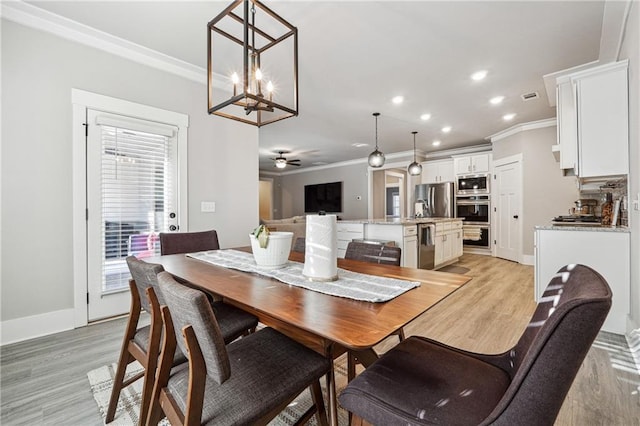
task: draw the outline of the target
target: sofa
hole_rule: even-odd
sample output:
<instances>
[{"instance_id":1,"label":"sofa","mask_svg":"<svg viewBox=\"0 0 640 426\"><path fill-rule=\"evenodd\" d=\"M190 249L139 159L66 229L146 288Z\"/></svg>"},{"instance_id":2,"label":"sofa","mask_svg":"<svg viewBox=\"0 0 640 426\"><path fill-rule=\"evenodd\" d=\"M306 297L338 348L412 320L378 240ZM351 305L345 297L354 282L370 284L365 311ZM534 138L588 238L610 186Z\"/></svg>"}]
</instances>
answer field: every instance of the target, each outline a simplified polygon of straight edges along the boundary
<instances>
[{"instance_id":1,"label":"sofa","mask_svg":"<svg viewBox=\"0 0 640 426\"><path fill-rule=\"evenodd\" d=\"M297 238L302 237L303 239L306 235L306 216L294 216L294 217L282 219L264 220L261 219L260 223L266 225L270 231L285 232L293 232L293 242L295 242Z\"/></svg>"}]
</instances>

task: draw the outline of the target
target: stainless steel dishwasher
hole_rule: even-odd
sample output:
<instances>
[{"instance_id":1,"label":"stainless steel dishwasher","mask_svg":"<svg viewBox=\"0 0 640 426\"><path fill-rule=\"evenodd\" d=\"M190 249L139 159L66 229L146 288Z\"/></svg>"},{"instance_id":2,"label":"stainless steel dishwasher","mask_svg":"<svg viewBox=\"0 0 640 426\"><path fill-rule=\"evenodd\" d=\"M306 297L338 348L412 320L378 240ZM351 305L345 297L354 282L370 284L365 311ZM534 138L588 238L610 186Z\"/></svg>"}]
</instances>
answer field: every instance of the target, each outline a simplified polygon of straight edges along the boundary
<instances>
[{"instance_id":1,"label":"stainless steel dishwasher","mask_svg":"<svg viewBox=\"0 0 640 426\"><path fill-rule=\"evenodd\" d=\"M433 270L435 265L435 224L431 223L423 223L418 225L419 244L418 257L418 268L423 269Z\"/></svg>"}]
</instances>

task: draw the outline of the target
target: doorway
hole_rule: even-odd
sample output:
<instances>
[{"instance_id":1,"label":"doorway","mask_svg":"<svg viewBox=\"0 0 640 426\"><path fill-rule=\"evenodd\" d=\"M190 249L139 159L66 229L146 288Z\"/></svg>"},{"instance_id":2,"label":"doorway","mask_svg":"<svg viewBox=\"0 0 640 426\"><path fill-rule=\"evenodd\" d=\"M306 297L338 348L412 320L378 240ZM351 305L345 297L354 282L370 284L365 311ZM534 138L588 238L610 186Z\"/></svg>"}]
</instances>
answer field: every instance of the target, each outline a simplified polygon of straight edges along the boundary
<instances>
[{"instance_id":1,"label":"doorway","mask_svg":"<svg viewBox=\"0 0 640 426\"><path fill-rule=\"evenodd\" d=\"M186 151L188 116L72 88L73 118L73 182L74 322L77 327L92 321L125 313L130 309L129 280L130 276L126 263L126 256L133 255L140 258L159 254L158 233L170 231L187 230L187 155Z\"/></svg>"},{"instance_id":2,"label":"doorway","mask_svg":"<svg viewBox=\"0 0 640 426\"><path fill-rule=\"evenodd\" d=\"M273 220L273 179L265 178L260 178L259 183L259 220Z\"/></svg>"},{"instance_id":3,"label":"doorway","mask_svg":"<svg viewBox=\"0 0 640 426\"><path fill-rule=\"evenodd\" d=\"M496 247L495 255L501 258L521 263L522 251L522 225L523 221L522 202L522 155L518 155L494 161L494 177L495 181L494 190L495 243Z\"/></svg>"}]
</instances>

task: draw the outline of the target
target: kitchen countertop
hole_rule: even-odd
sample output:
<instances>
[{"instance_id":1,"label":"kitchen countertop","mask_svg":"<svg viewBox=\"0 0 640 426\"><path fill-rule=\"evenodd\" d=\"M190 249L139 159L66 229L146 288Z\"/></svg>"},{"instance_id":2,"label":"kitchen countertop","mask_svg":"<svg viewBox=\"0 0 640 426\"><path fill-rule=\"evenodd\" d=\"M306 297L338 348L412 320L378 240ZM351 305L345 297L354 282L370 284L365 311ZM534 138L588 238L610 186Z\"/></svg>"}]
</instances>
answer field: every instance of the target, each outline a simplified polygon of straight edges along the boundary
<instances>
[{"instance_id":1,"label":"kitchen countertop","mask_svg":"<svg viewBox=\"0 0 640 426\"><path fill-rule=\"evenodd\" d=\"M457 221L461 221L464 219L457 218L429 217L425 218L416 218L394 219L372 219L350 220L342 220L337 223L345 223L374 224L387 225L414 225L422 223L441 223Z\"/></svg>"},{"instance_id":2,"label":"kitchen countertop","mask_svg":"<svg viewBox=\"0 0 640 426\"><path fill-rule=\"evenodd\" d=\"M560 225L549 224L547 225L541 225L535 226L535 230L551 230L574 231L603 232L616 232L629 233L630 229L627 227L614 227L598 225L574 225L576 224Z\"/></svg>"}]
</instances>

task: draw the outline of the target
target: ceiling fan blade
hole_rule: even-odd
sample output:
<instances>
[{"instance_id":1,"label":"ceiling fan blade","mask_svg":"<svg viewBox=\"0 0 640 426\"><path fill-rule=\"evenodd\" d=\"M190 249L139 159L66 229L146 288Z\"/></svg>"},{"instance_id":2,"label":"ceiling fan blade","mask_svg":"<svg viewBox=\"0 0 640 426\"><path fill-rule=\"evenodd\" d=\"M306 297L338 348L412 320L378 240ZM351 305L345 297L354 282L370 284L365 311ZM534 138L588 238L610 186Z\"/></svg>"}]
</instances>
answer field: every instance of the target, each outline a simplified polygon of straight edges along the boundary
<instances>
[{"instance_id":1,"label":"ceiling fan blade","mask_svg":"<svg viewBox=\"0 0 640 426\"><path fill-rule=\"evenodd\" d=\"M302 160L296 159L292 160L287 160L288 163L300 162Z\"/></svg>"},{"instance_id":2,"label":"ceiling fan blade","mask_svg":"<svg viewBox=\"0 0 640 426\"><path fill-rule=\"evenodd\" d=\"M287 162L288 165L297 166L301 166L301 164Z\"/></svg>"}]
</instances>

